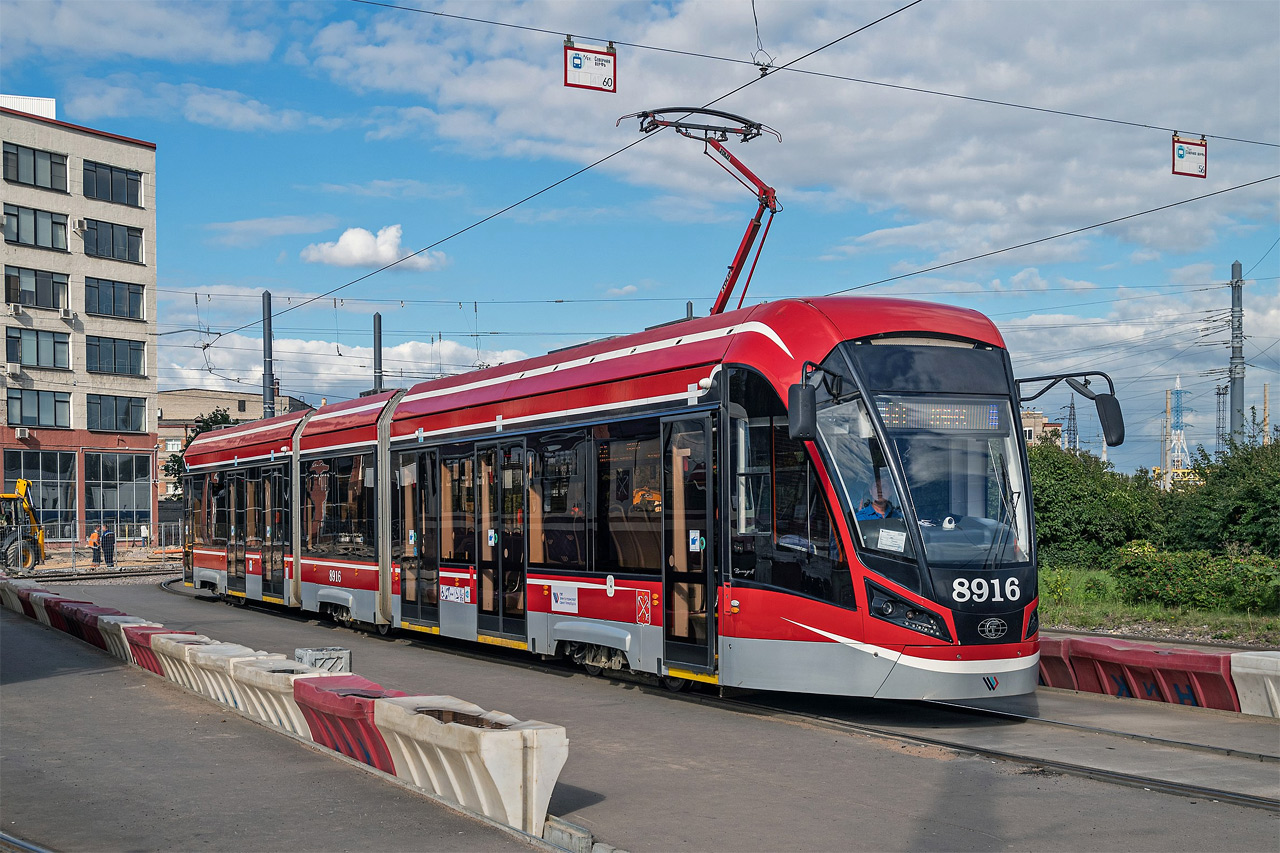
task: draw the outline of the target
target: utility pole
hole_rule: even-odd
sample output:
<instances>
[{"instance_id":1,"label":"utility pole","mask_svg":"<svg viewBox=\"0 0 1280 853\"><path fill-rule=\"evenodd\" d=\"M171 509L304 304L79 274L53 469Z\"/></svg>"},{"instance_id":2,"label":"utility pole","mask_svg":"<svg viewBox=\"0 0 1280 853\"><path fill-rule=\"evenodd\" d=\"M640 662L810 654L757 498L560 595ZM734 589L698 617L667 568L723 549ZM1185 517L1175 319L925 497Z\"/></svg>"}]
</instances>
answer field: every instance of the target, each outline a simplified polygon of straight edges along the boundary
<instances>
[{"instance_id":1,"label":"utility pole","mask_svg":"<svg viewBox=\"0 0 1280 853\"><path fill-rule=\"evenodd\" d=\"M264 363L262 400L263 398L263 417L267 418L275 416L273 358L272 354L271 295L269 291L263 290L263 355Z\"/></svg>"},{"instance_id":2,"label":"utility pole","mask_svg":"<svg viewBox=\"0 0 1280 853\"><path fill-rule=\"evenodd\" d=\"M383 391L382 337L382 320L380 312L376 312L373 316L374 326L374 380L373 389L375 393Z\"/></svg>"},{"instance_id":3,"label":"utility pole","mask_svg":"<svg viewBox=\"0 0 1280 853\"><path fill-rule=\"evenodd\" d=\"M1217 385L1215 389L1216 413L1216 453L1220 454L1224 452L1227 444L1226 438L1227 434L1226 420L1227 398L1229 390L1227 385Z\"/></svg>"},{"instance_id":4,"label":"utility pole","mask_svg":"<svg viewBox=\"0 0 1280 853\"><path fill-rule=\"evenodd\" d=\"M1265 446L1271 444L1271 432L1269 412L1269 383L1263 385L1263 436L1262 441Z\"/></svg>"},{"instance_id":5,"label":"utility pole","mask_svg":"<svg viewBox=\"0 0 1280 853\"><path fill-rule=\"evenodd\" d=\"M1166 410L1162 428L1161 449L1162 447L1161 476L1160 488L1167 491L1171 488L1170 456L1170 430L1172 402L1172 389L1166 389Z\"/></svg>"},{"instance_id":6,"label":"utility pole","mask_svg":"<svg viewBox=\"0 0 1280 853\"><path fill-rule=\"evenodd\" d=\"M1242 437L1244 426L1244 386L1245 364L1243 353L1244 335L1243 331L1242 274L1242 264L1237 260L1232 266L1231 290L1232 296L1231 321L1231 351L1229 371L1230 401L1229 405L1230 431L1233 436Z\"/></svg>"}]
</instances>

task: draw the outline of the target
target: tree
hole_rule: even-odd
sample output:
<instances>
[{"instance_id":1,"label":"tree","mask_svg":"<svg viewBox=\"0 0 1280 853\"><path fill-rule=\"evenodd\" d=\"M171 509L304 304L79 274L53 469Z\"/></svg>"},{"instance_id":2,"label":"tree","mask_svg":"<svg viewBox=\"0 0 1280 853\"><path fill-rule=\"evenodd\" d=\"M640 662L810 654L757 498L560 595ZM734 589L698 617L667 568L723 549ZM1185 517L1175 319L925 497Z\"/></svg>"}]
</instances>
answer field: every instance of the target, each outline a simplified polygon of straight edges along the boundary
<instances>
[{"instance_id":1,"label":"tree","mask_svg":"<svg viewBox=\"0 0 1280 853\"><path fill-rule=\"evenodd\" d=\"M203 433L219 427L238 423L230 415L228 409L219 407L206 414L199 415L195 418L193 427L189 430L181 451L170 454L163 466L163 471L166 476L172 479L177 486L177 494L181 494L182 474L184 473L183 458L185 451L195 437Z\"/></svg>"},{"instance_id":2,"label":"tree","mask_svg":"<svg viewBox=\"0 0 1280 853\"><path fill-rule=\"evenodd\" d=\"M1170 519L1170 544L1180 549L1203 549L1219 552L1233 548L1258 551L1272 557L1280 557L1280 443L1263 444L1258 430L1243 439L1229 438L1227 451L1213 458L1202 447L1197 450L1194 468L1202 484L1169 493L1164 499Z\"/></svg>"}]
</instances>

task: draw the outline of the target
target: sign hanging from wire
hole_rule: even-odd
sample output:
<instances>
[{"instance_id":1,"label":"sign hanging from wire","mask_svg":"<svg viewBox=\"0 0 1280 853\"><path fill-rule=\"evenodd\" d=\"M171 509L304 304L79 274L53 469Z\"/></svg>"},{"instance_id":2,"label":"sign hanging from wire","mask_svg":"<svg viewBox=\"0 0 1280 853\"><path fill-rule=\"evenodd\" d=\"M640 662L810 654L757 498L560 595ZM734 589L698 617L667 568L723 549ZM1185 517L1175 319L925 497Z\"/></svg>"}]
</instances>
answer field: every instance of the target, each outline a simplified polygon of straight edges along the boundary
<instances>
[{"instance_id":1,"label":"sign hanging from wire","mask_svg":"<svg viewBox=\"0 0 1280 853\"><path fill-rule=\"evenodd\" d=\"M617 89L616 62L616 50L612 41L606 47L588 46L579 47L575 45L571 36L567 36L564 43L564 86L616 93Z\"/></svg>"},{"instance_id":2,"label":"sign hanging from wire","mask_svg":"<svg viewBox=\"0 0 1280 853\"><path fill-rule=\"evenodd\" d=\"M1182 137L1175 132L1172 139L1172 174L1202 178L1207 178L1207 141L1203 136L1198 140Z\"/></svg>"}]
</instances>

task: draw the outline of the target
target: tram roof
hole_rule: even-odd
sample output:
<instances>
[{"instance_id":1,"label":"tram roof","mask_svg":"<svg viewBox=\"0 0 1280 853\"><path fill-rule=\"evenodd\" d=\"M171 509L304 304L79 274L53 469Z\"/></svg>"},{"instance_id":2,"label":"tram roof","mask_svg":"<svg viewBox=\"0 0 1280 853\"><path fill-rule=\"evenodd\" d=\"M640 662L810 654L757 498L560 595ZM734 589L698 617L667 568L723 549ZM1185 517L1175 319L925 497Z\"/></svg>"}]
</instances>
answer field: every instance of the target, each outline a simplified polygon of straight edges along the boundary
<instances>
[{"instance_id":1,"label":"tram roof","mask_svg":"<svg viewBox=\"0 0 1280 853\"><path fill-rule=\"evenodd\" d=\"M196 436L185 451L184 458L187 466L192 469L207 465L232 461L243 462L269 460L278 455L288 455L292 446L292 437L299 422L311 413L307 410L225 427L209 431Z\"/></svg>"}]
</instances>

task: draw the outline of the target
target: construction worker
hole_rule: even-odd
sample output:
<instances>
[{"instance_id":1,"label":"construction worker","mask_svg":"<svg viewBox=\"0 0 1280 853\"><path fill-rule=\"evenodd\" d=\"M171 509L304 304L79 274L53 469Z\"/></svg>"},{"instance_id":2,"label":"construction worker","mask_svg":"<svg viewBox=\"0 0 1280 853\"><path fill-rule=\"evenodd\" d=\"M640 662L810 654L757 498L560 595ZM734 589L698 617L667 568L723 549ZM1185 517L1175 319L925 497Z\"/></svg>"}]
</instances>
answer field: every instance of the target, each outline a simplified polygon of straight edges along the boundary
<instances>
[{"instance_id":1,"label":"construction worker","mask_svg":"<svg viewBox=\"0 0 1280 853\"><path fill-rule=\"evenodd\" d=\"M96 567L101 563L102 553L100 537L100 526L95 525L93 530L88 537L87 541L92 550L92 565Z\"/></svg>"},{"instance_id":2,"label":"construction worker","mask_svg":"<svg viewBox=\"0 0 1280 853\"><path fill-rule=\"evenodd\" d=\"M115 559L116 534L111 529L109 523L104 523L101 536L101 542L103 555L105 562L106 568L113 568Z\"/></svg>"}]
</instances>

